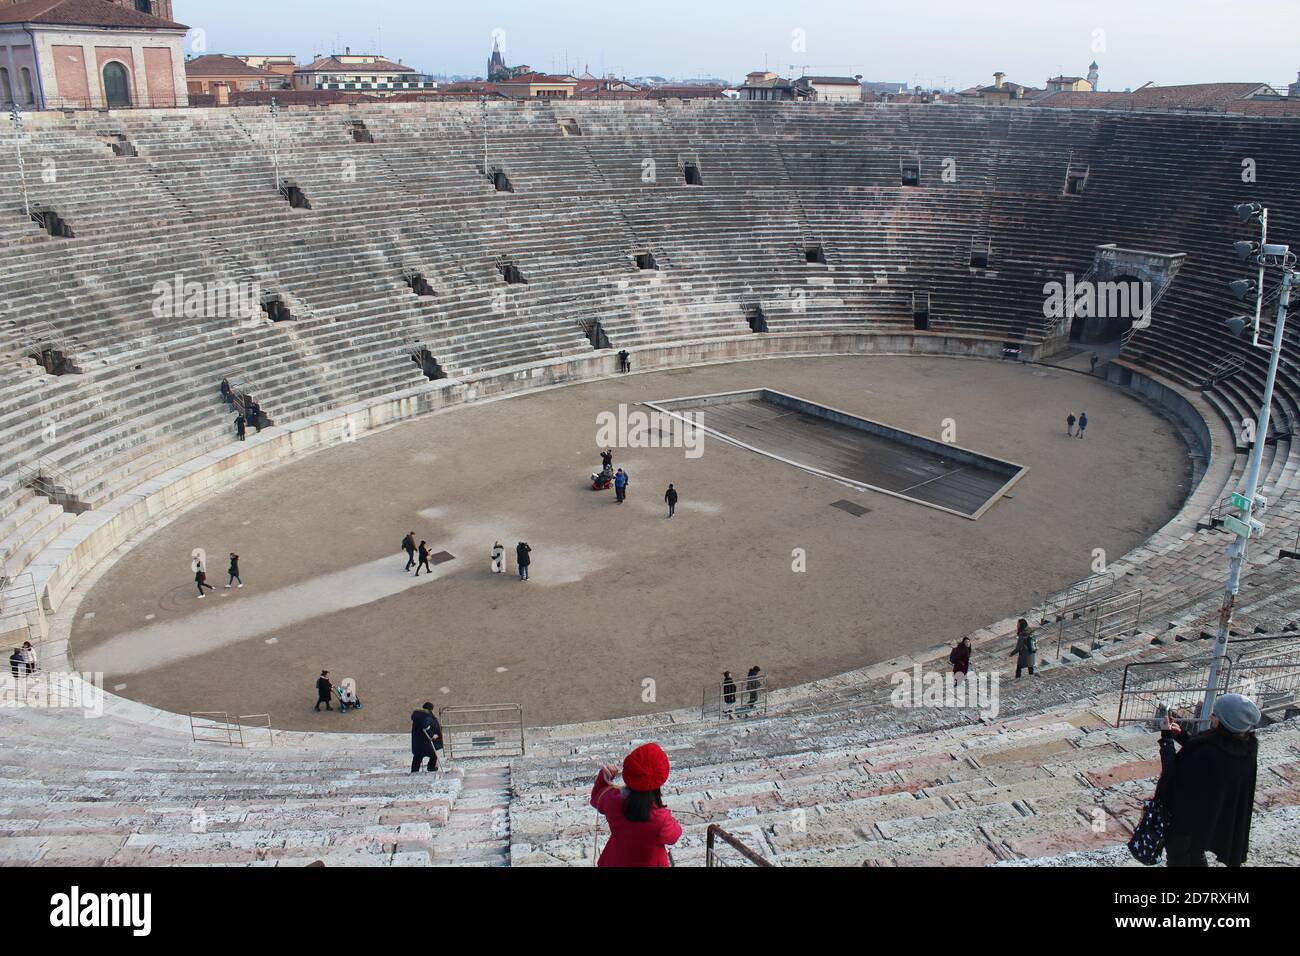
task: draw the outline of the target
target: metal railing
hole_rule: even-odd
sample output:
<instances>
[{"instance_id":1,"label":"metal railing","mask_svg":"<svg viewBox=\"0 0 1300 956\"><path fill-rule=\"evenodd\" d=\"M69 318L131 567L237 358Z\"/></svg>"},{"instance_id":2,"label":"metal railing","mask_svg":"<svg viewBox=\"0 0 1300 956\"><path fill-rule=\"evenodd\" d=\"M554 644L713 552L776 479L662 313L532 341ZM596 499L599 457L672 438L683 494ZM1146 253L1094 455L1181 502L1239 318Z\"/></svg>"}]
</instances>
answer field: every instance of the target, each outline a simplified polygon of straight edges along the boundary
<instances>
[{"instance_id":1,"label":"metal railing","mask_svg":"<svg viewBox=\"0 0 1300 956\"><path fill-rule=\"evenodd\" d=\"M773 863L748 847L744 843L717 824L712 824L707 827L706 848L706 868L732 866L718 853L717 842L721 841L737 852L746 861L754 866L765 867L774 867Z\"/></svg>"},{"instance_id":2,"label":"metal railing","mask_svg":"<svg viewBox=\"0 0 1300 956\"><path fill-rule=\"evenodd\" d=\"M275 736L270 728L270 714L238 715L232 718L228 712L190 712L190 719L192 741L221 744L226 746L242 748L256 746L260 741L272 746ZM244 735L246 730L250 731L249 736ZM254 736L253 731L259 732ZM264 737L260 732L265 731Z\"/></svg>"},{"instance_id":3,"label":"metal railing","mask_svg":"<svg viewBox=\"0 0 1300 956\"><path fill-rule=\"evenodd\" d=\"M1207 373L1202 386L1206 388L1212 387L1240 372L1245 366L1245 360L1240 355L1231 355L1212 366Z\"/></svg>"},{"instance_id":4,"label":"metal railing","mask_svg":"<svg viewBox=\"0 0 1300 956\"><path fill-rule=\"evenodd\" d=\"M1215 659L1207 657L1168 661L1136 662L1126 665L1123 676L1116 725L1135 724L1156 725L1164 714L1178 711L1181 724L1196 729L1202 723L1196 715L1205 696ZM1240 651L1237 656L1219 658L1216 695L1239 693L1254 700L1264 713L1300 705L1300 635L1283 635L1278 637L1244 638L1239 640Z\"/></svg>"},{"instance_id":5,"label":"metal railing","mask_svg":"<svg viewBox=\"0 0 1300 956\"><path fill-rule=\"evenodd\" d=\"M441 708L439 715L447 758L492 756L497 757L526 755L522 705L512 703L493 705L451 706Z\"/></svg>"},{"instance_id":6,"label":"metal railing","mask_svg":"<svg viewBox=\"0 0 1300 956\"><path fill-rule=\"evenodd\" d=\"M1093 601L1078 608L1070 616L1060 619L1058 626L1058 638L1056 654L1058 662L1065 651L1076 642L1085 642L1088 650L1094 649L1101 640L1137 630L1140 626L1143 609L1143 590L1134 589Z\"/></svg>"},{"instance_id":7,"label":"metal railing","mask_svg":"<svg viewBox=\"0 0 1300 956\"><path fill-rule=\"evenodd\" d=\"M1043 603L1039 616L1040 624L1050 624L1057 623L1074 614L1080 609L1095 600L1098 593L1112 588L1116 582L1113 572L1105 572L1077 582L1054 597L1050 597Z\"/></svg>"},{"instance_id":8,"label":"metal railing","mask_svg":"<svg viewBox=\"0 0 1300 956\"><path fill-rule=\"evenodd\" d=\"M745 718L766 716L768 709L768 675L760 675L752 678L745 677L732 681L730 687L723 681L704 687L702 695L701 720L734 718L741 717Z\"/></svg>"}]
</instances>

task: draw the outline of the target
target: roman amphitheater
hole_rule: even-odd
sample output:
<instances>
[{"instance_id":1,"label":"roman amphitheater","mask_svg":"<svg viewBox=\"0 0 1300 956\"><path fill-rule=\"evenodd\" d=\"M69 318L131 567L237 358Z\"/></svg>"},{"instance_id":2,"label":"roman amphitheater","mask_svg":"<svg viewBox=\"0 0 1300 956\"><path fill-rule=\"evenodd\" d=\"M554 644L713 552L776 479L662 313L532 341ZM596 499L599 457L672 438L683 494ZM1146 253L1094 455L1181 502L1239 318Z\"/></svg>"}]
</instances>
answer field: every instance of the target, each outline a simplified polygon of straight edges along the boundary
<instances>
[{"instance_id":1,"label":"roman amphitheater","mask_svg":"<svg viewBox=\"0 0 1300 956\"><path fill-rule=\"evenodd\" d=\"M1136 866L1124 845L1158 776L1156 706L1193 703L1206 678L1228 563L1223 521L1259 438L1268 528L1252 541L1222 679L1265 706L1250 863L1300 864L1300 585L1295 576L1300 519L1300 331L1288 332L1267 435L1253 435L1269 354L1227 334L1240 202L1265 205L1275 241L1300 243L1300 125L1289 119L1032 108L628 101L573 103L455 103L28 114L0 143L0 634L9 650L31 641L40 669L3 679L0 862L11 865L591 865L605 836L587 800L594 771L647 739L663 744L674 764L665 799L685 829L675 866L748 864L807 865ZM969 634L975 670L1001 676L997 709L898 705L898 674L944 671L952 644ZM1043 306L1051 283L1145 282L1153 300L1145 317L1053 317ZM427 698L438 706L452 748L438 777L407 773L408 713ZM321 668L358 680L362 710L315 712L313 683ZM493 542L532 544L530 581L488 572ZM602 441L598 420L656 413L655 441ZM1038 673L1014 679L1015 624L1023 616L1040 629ZM605 445L632 477L625 506L591 484ZM410 576L397 544L410 529L430 545L432 573ZM266 419L239 442L219 385ZM687 412L699 412L698 456L672 441ZM741 680L741 713L729 714L718 690L723 670ZM213 307L212 289L251 295L252 313ZM246 588L223 589L226 553L239 552ZM203 561L216 590L195 600L193 561ZM1087 440L1070 440L1065 416L1088 412ZM670 482L683 496L671 522L661 501Z\"/></svg>"}]
</instances>

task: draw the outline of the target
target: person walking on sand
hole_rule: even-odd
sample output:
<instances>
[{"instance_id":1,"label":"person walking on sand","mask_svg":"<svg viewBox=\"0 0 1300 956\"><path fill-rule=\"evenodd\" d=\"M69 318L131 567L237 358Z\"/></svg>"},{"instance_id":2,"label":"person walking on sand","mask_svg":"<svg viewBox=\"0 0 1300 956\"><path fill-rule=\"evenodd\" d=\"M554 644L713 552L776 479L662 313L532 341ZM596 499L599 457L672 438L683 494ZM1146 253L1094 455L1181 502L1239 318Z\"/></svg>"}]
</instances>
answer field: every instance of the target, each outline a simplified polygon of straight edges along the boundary
<instances>
[{"instance_id":1,"label":"person walking on sand","mask_svg":"<svg viewBox=\"0 0 1300 956\"><path fill-rule=\"evenodd\" d=\"M323 670L316 682L317 700L314 710L319 713L320 704L324 703L327 710L332 711L331 703L333 691L333 685L330 679L328 670Z\"/></svg>"},{"instance_id":2,"label":"person walking on sand","mask_svg":"<svg viewBox=\"0 0 1300 956\"><path fill-rule=\"evenodd\" d=\"M1078 437L1083 440L1084 437L1084 432L1088 423L1088 419L1086 412L1080 414L1078 429Z\"/></svg>"},{"instance_id":3,"label":"person walking on sand","mask_svg":"<svg viewBox=\"0 0 1300 956\"><path fill-rule=\"evenodd\" d=\"M531 562L531 547L525 542L519 542L516 548L517 564L520 581L527 581L529 578L529 570Z\"/></svg>"},{"instance_id":4,"label":"person walking on sand","mask_svg":"<svg viewBox=\"0 0 1300 956\"><path fill-rule=\"evenodd\" d=\"M206 574L203 568L200 566L196 569L195 580L198 592L198 598L201 599L204 597L204 589L211 590L215 590L214 586L212 586L206 583Z\"/></svg>"},{"instance_id":5,"label":"person walking on sand","mask_svg":"<svg viewBox=\"0 0 1300 956\"><path fill-rule=\"evenodd\" d=\"M680 496L671 482L665 494L665 500L668 507L668 512L667 517L672 518L675 513L675 509Z\"/></svg>"},{"instance_id":6,"label":"person walking on sand","mask_svg":"<svg viewBox=\"0 0 1300 956\"><path fill-rule=\"evenodd\" d=\"M626 497L626 491L629 480L629 475L620 468L616 473L614 479L614 485L616 493L616 501L620 504L624 502Z\"/></svg>"},{"instance_id":7,"label":"person walking on sand","mask_svg":"<svg viewBox=\"0 0 1300 956\"><path fill-rule=\"evenodd\" d=\"M1067 437L1074 437L1074 431L1077 419L1072 412L1068 414L1066 421L1067 423Z\"/></svg>"},{"instance_id":8,"label":"person walking on sand","mask_svg":"<svg viewBox=\"0 0 1300 956\"><path fill-rule=\"evenodd\" d=\"M418 552L419 559L414 576L418 578L421 568L427 571L431 574L432 570L429 563L430 553L427 547L427 541L421 540L419 545Z\"/></svg>"},{"instance_id":9,"label":"person walking on sand","mask_svg":"<svg viewBox=\"0 0 1300 956\"><path fill-rule=\"evenodd\" d=\"M230 589L235 582L238 582L238 588L242 588L244 585L240 576L239 557L236 553L232 552L229 554L230 562L228 570L229 580L224 589Z\"/></svg>"},{"instance_id":10,"label":"person walking on sand","mask_svg":"<svg viewBox=\"0 0 1300 956\"><path fill-rule=\"evenodd\" d=\"M670 775L670 765L666 754L657 743L646 743L629 753L621 765L613 764L602 767L596 776L590 799L591 806L606 817L611 836L599 856L598 867L669 867L670 863L667 847L676 843L682 835L682 828L664 804L662 790ZM626 786L620 788L615 786L613 781L621 775Z\"/></svg>"},{"instance_id":11,"label":"person walking on sand","mask_svg":"<svg viewBox=\"0 0 1300 956\"><path fill-rule=\"evenodd\" d=\"M401 550L407 554L408 560L404 570L407 571L416 566L416 544L414 532L410 531L407 536L403 538L401 545Z\"/></svg>"}]
</instances>

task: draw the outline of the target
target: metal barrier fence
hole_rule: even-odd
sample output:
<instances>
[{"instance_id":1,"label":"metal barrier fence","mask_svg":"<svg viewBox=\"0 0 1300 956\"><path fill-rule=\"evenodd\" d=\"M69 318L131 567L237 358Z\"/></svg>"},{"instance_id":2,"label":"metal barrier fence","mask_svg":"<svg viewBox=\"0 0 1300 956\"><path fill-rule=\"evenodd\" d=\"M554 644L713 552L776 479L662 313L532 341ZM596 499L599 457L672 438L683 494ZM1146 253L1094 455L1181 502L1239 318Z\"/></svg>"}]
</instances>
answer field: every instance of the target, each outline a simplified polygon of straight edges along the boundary
<instances>
[{"instance_id":1,"label":"metal barrier fence","mask_svg":"<svg viewBox=\"0 0 1300 956\"><path fill-rule=\"evenodd\" d=\"M1113 572L1106 572L1088 578L1076 583L1054 597L1049 597L1041 607L1040 624L1050 624L1057 623L1072 616L1088 604L1097 600L1099 593L1114 587L1115 579Z\"/></svg>"},{"instance_id":2,"label":"metal barrier fence","mask_svg":"<svg viewBox=\"0 0 1300 956\"><path fill-rule=\"evenodd\" d=\"M768 707L768 679L766 675L760 675L752 678L746 677L732 681L730 686L723 681L705 687L702 694L701 719L728 719L766 716Z\"/></svg>"},{"instance_id":3,"label":"metal barrier fence","mask_svg":"<svg viewBox=\"0 0 1300 956\"><path fill-rule=\"evenodd\" d=\"M745 862L760 867L774 867L773 863L748 847L744 843L717 824L712 824L707 828L706 849L706 868L732 866L718 851L717 843L720 841L735 850Z\"/></svg>"},{"instance_id":4,"label":"metal barrier fence","mask_svg":"<svg viewBox=\"0 0 1300 956\"><path fill-rule=\"evenodd\" d=\"M1127 724L1156 724L1165 713L1176 711L1183 715L1179 722L1196 730L1201 722L1196 716L1204 698L1214 658L1189 658L1172 661L1136 662L1125 665L1116 726ZM1237 657L1221 657L1215 694L1238 693L1253 699L1264 713L1300 705L1300 634L1239 639Z\"/></svg>"},{"instance_id":5,"label":"metal barrier fence","mask_svg":"<svg viewBox=\"0 0 1300 956\"><path fill-rule=\"evenodd\" d=\"M1060 620L1058 625L1057 660L1061 660L1064 650L1077 641L1083 643L1086 649L1091 649L1099 640L1138 630L1140 626L1143 608L1143 593L1141 589L1133 589L1098 600L1080 607L1069 616Z\"/></svg>"},{"instance_id":6,"label":"metal barrier fence","mask_svg":"<svg viewBox=\"0 0 1300 956\"><path fill-rule=\"evenodd\" d=\"M271 729L269 714L237 715L233 718L226 712L190 712L191 738L196 742L214 743L232 747L249 747L264 743L269 746L274 743L274 735Z\"/></svg>"},{"instance_id":7,"label":"metal barrier fence","mask_svg":"<svg viewBox=\"0 0 1300 956\"><path fill-rule=\"evenodd\" d=\"M522 707L517 703L493 705L461 706L443 707L438 714L447 758L488 756L497 757L526 755Z\"/></svg>"}]
</instances>

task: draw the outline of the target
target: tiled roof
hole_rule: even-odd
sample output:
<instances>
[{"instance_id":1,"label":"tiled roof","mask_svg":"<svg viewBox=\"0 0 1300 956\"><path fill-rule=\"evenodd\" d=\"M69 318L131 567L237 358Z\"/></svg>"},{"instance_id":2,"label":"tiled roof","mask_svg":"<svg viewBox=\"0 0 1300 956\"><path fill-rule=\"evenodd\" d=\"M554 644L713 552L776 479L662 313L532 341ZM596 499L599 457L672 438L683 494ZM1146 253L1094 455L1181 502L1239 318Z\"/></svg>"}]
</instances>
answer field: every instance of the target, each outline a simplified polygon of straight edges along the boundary
<instances>
[{"instance_id":1,"label":"tiled roof","mask_svg":"<svg viewBox=\"0 0 1300 956\"><path fill-rule=\"evenodd\" d=\"M1241 101L1258 92L1272 93L1271 87L1263 83L1209 83L1162 87L1147 86L1127 94L1106 106L1110 109L1155 110L1198 110L1229 111L1239 108Z\"/></svg>"},{"instance_id":2,"label":"tiled roof","mask_svg":"<svg viewBox=\"0 0 1300 956\"><path fill-rule=\"evenodd\" d=\"M534 72L531 72L497 82L503 85L528 83L533 84L576 84L577 80L573 77L550 75Z\"/></svg>"},{"instance_id":3,"label":"tiled roof","mask_svg":"<svg viewBox=\"0 0 1300 956\"><path fill-rule=\"evenodd\" d=\"M73 26L89 26L128 29L155 29L188 30L187 26L102 0L23 0L17 4L0 7L0 23L26 23Z\"/></svg>"},{"instance_id":4,"label":"tiled roof","mask_svg":"<svg viewBox=\"0 0 1300 956\"><path fill-rule=\"evenodd\" d=\"M1060 91L1040 96L1033 101L1033 106L1044 106L1056 108L1103 108L1108 104L1127 95L1122 92Z\"/></svg>"},{"instance_id":5,"label":"tiled roof","mask_svg":"<svg viewBox=\"0 0 1300 956\"><path fill-rule=\"evenodd\" d=\"M209 54L186 60L185 67L187 76L196 77L211 76L280 79L280 75L269 71L257 69L250 66L240 58L234 56L221 54Z\"/></svg>"}]
</instances>

